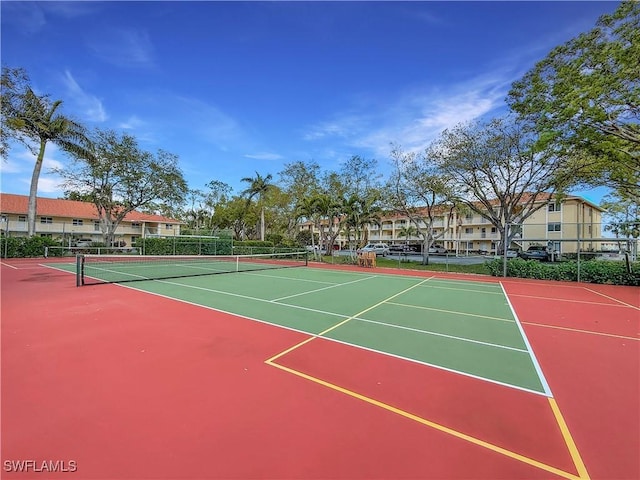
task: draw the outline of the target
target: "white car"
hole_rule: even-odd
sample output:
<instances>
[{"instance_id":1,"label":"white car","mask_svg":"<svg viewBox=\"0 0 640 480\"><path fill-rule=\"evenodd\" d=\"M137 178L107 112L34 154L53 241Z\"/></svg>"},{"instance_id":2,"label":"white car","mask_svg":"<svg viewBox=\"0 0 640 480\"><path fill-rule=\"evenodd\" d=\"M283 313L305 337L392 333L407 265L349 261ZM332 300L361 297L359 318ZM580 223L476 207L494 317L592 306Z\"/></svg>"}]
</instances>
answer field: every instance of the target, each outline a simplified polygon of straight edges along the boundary
<instances>
[{"instance_id":1,"label":"white car","mask_svg":"<svg viewBox=\"0 0 640 480\"><path fill-rule=\"evenodd\" d=\"M388 255L390 251L388 245L384 243L379 243L377 244L368 244L364 247L358 250L358 253L363 252L375 252L376 256L384 256Z\"/></svg>"},{"instance_id":2,"label":"white car","mask_svg":"<svg viewBox=\"0 0 640 480\"><path fill-rule=\"evenodd\" d=\"M444 247L435 245L429 248L428 251L429 254L445 254L448 252L447 251Z\"/></svg>"}]
</instances>

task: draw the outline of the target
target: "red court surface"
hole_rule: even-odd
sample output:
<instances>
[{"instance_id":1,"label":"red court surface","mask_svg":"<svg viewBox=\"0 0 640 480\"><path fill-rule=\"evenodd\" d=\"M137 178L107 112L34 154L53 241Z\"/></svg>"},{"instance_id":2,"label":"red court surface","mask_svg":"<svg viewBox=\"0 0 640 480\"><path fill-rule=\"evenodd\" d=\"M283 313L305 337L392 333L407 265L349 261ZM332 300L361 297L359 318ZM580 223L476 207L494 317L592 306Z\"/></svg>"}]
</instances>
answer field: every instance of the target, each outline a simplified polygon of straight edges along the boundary
<instances>
[{"instance_id":1,"label":"red court surface","mask_svg":"<svg viewBox=\"0 0 640 480\"><path fill-rule=\"evenodd\" d=\"M72 275L38 266L38 261L14 261L1 265L2 393L2 478L165 479L635 479L640 478L639 349L640 289L605 286L439 274L443 278L502 282L549 384L553 399L318 338L303 334L115 285L77 288ZM72 467L75 472L47 472ZM376 273L395 273L391 270L376 269Z\"/></svg>"}]
</instances>

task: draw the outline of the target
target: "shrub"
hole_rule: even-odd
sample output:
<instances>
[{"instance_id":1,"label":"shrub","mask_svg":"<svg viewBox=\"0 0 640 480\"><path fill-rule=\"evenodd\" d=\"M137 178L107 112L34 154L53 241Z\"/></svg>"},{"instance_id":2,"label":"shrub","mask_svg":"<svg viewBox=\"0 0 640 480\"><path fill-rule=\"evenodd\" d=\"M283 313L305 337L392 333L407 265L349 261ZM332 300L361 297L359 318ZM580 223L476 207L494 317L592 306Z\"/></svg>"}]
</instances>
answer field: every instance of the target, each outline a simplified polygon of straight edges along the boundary
<instances>
[{"instance_id":1,"label":"shrub","mask_svg":"<svg viewBox=\"0 0 640 480\"><path fill-rule=\"evenodd\" d=\"M1 249L0 256L3 258L15 258L38 257L44 256L45 251L45 247L52 247L54 246L61 247L62 243L47 237L33 236L35 237L9 237L2 235ZM50 256L63 254L61 249L49 252Z\"/></svg>"},{"instance_id":2,"label":"shrub","mask_svg":"<svg viewBox=\"0 0 640 480\"><path fill-rule=\"evenodd\" d=\"M545 263L534 260L512 259L507 262L507 276L512 277L567 281L578 281L578 275L581 282L622 285L640 285L640 262L631 263L631 273L627 271L625 262L607 262L592 260L578 262L572 261L557 263ZM492 276L503 276L503 259L495 259L485 264Z\"/></svg>"}]
</instances>

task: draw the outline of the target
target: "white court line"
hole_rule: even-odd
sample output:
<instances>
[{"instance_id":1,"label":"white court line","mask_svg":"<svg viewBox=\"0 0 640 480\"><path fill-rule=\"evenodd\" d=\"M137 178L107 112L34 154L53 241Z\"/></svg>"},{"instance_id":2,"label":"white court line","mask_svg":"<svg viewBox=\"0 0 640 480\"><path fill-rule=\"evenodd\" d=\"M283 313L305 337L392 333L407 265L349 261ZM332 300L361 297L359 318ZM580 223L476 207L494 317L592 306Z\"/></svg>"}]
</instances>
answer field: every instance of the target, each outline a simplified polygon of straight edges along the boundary
<instances>
[{"instance_id":1,"label":"white court line","mask_svg":"<svg viewBox=\"0 0 640 480\"><path fill-rule=\"evenodd\" d=\"M460 337L431 331L382 322L367 319L359 317L355 317L353 320L376 324L388 327L417 332L423 334L442 337L450 339L483 345L503 349L515 351L522 353L529 353L528 350L524 350L519 348L476 340L464 337Z\"/></svg>"},{"instance_id":2,"label":"white court line","mask_svg":"<svg viewBox=\"0 0 640 480\"><path fill-rule=\"evenodd\" d=\"M1 264L10 268L18 270L19 268L4 262L0 262L0 264Z\"/></svg>"},{"instance_id":3,"label":"white court line","mask_svg":"<svg viewBox=\"0 0 640 480\"><path fill-rule=\"evenodd\" d=\"M375 276L371 276L359 279L348 282L330 285L330 286L320 288L308 291L277 298L270 301L274 302L278 302L282 300L300 296L309 294L314 293L325 290L339 287L364 281L371 279L378 278ZM280 278L278 277L271 277L274 278Z\"/></svg>"},{"instance_id":4,"label":"white court line","mask_svg":"<svg viewBox=\"0 0 640 480\"><path fill-rule=\"evenodd\" d=\"M512 319L508 319L477 314L467 313L463 312L440 309L429 307L392 302L387 302L390 304L410 308L422 309L427 310L453 314L458 315L468 316L488 319L512 323L516 322Z\"/></svg>"},{"instance_id":5,"label":"white court line","mask_svg":"<svg viewBox=\"0 0 640 480\"><path fill-rule=\"evenodd\" d=\"M518 317L507 293L502 283L500 283L507 301L523 339L528 350L535 369L538 374L540 381L547 396L553 398L553 394L552 393L549 385L543 373L540 365L534 353L529 341Z\"/></svg>"}]
</instances>

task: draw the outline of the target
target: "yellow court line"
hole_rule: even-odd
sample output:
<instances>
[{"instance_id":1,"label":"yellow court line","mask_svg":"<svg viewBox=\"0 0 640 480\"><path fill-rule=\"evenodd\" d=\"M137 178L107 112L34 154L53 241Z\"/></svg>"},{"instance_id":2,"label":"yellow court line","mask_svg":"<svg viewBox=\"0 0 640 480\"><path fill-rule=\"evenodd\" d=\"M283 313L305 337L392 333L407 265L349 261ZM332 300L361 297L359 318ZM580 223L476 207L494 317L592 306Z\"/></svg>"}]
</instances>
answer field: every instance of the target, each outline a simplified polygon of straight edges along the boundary
<instances>
[{"instance_id":1,"label":"yellow court line","mask_svg":"<svg viewBox=\"0 0 640 480\"><path fill-rule=\"evenodd\" d=\"M571 442L570 453L580 475L580 476L567 472L496 445L474 437L415 415L377 400L339 386L274 362L270 358L265 363L284 371L321 385L396 414L457 438L487 449L497 453L569 480L587 480L588 477L574 443L564 424L563 437L566 431ZM582 471L577 466L582 465ZM574 451L579 463L574 456Z\"/></svg>"},{"instance_id":2,"label":"yellow court line","mask_svg":"<svg viewBox=\"0 0 640 480\"><path fill-rule=\"evenodd\" d=\"M573 439L571 435L564 419L554 398L548 397L549 403L570 453L575 466L578 472L580 479L586 480L590 478Z\"/></svg>"},{"instance_id":3,"label":"yellow court line","mask_svg":"<svg viewBox=\"0 0 640 480\"><path fill-rule=\"evenodd\" d=\"M422 281L375 304L349 317L317 334L315 334L301 342L277 354L266 361L268 363L272 362L288 353L308 343L314 339L320 337L333 330L343 325L349 321L365 313L402 294L425 283L425 282L434 277L430 277Z\"/></svg>"},{"instance_id":4,"label":"yellow court line","mask_svg":"<svg viewBox=\"0 0 640 480\"><path fill-rule=\"evenodd\" d=\"M593 331L559 326L529 322L521 322L521 323L529 325L542 327L547 328L551 328L570 331L575 332L595 335L611 337L618 338L635 341L640 341L640 338L626 336Z\"/></svg>"},{"instance_id":5,"label":"yellow court line","mask_svg":"<svg viewBox=\"0 0 640 480\"><path fill-rule=\"evenodd\" d=\"M640 310L640 307L627 303L616 298L599 292L595 290L591 289L587 287L582 287L586 290L596 294L615 301L624 305L635 309Z\"/></svg>"}]
</instances>

